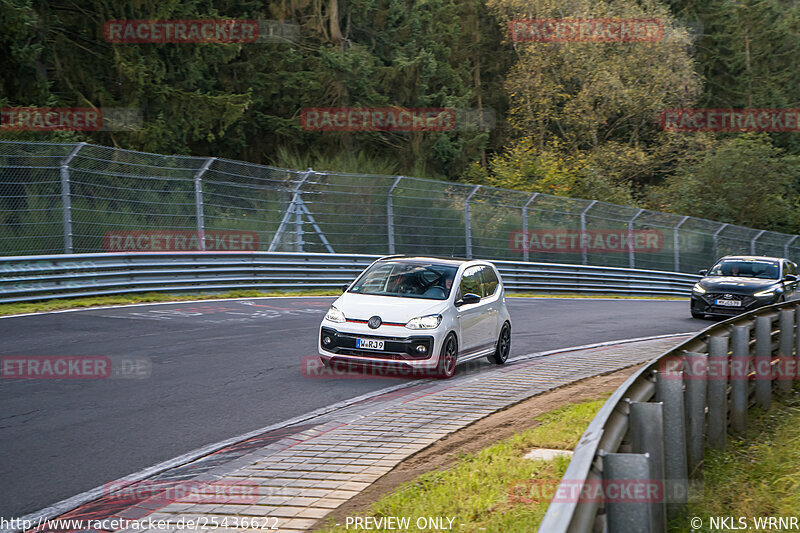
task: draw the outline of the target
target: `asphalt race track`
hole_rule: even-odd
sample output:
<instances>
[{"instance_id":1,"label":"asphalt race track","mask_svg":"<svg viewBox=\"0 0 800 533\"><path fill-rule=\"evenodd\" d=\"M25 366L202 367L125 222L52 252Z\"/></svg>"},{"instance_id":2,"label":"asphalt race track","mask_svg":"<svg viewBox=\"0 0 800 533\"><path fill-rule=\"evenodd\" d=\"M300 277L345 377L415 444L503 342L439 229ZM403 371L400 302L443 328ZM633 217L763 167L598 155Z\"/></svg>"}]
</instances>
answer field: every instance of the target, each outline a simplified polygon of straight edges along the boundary
<instances>
[{"instance_id":1,"label":"asphalt race track","mask_svg":"<svg viewBox=\"0 0 800 533\"><path fill-rule=\"evenodd\" d=\"M0 487L0 517L17 517L200 447L297 416L315 409L404 381L397 378L362 377L351 379L309 376L303 365L304 356L315 359L317 327L332 298L295 298L287 299L258 299L123 307L0 319L0 356L98 356L111 358L116 373L107 379L0 379ZM562 299L508 299L513 322L512 356L618 339L701 330L711 322L691 319L686 301Z\"/></svg>"}]
</instances>

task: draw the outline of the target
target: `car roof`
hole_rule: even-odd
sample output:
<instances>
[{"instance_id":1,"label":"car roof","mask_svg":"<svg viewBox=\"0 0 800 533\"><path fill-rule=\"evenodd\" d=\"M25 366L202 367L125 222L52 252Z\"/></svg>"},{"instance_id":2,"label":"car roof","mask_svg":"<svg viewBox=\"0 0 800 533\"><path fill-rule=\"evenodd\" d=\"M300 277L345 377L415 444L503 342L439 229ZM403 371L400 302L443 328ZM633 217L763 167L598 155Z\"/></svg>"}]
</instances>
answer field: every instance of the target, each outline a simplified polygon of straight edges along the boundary
<instances>
[{"instance_id":1,"label":"car roof","mask_svg":"<svg viewBox=\"0 0 800 533\"><path fill-rule=\"evenodd\" d=\"M763 256L741 255L732 255L730 256L726 256L721 258L720 260L732 260L755 261L780 261L784 259L782 258Z\"/></svg>"},{"instance_id":2,"label":"car roof","mask_svg":"<svg viewBox=\"0 0 800 533\"><path fill-rule=\"evenodd\" d=\"M478 263L486 263L481 261L456 258L441 258L425 256L411 256L395 255L381 258L379 261L386 261L390 260L392 261L412 263L425 262L454 266L458 267L464 264L473 262Z\"/></svg>"}]
</instances>

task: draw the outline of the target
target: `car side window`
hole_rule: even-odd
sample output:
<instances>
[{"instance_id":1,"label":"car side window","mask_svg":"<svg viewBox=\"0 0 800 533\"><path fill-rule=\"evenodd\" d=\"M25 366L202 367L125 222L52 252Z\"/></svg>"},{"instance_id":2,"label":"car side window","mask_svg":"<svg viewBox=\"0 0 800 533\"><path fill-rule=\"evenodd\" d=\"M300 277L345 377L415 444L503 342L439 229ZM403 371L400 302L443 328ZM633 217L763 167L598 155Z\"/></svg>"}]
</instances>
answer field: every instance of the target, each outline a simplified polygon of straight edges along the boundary
<instances>
[{"instance_id":1,"label":"car side window","mask_svg":"<svg viewBox=\"0 0 800 533\"><path fill-rule=\"evenodd\" d=\"M489 296L494 295L498 287L499 281L495 273L493 268L488 266L482 267L482 271L484 283L484 295Z\"/></svg>"},{"instance_id":2,"label":"car side window","mask_svg":"<svg viewBox=\"0 0 800 533\"><path fill-rule=\"evenodd\" d=\"M797 275L797 271L796 266L795 264L789 261L787 261L783 264L785 265L784 271L784 275L787 274Z\"/></svg>"},{"instance_id":3,"label":"car side window","mask_svg":"<svg viewBox=\"0 0 800 533\"><path fill-rule=\"evenodd\" d=\"M474 266L466 269L463 274L460 285L460 296L462 297L467 294L470 293L483 297L483 282L481 272L482 266Z\"/></svg>"}]
</instances>

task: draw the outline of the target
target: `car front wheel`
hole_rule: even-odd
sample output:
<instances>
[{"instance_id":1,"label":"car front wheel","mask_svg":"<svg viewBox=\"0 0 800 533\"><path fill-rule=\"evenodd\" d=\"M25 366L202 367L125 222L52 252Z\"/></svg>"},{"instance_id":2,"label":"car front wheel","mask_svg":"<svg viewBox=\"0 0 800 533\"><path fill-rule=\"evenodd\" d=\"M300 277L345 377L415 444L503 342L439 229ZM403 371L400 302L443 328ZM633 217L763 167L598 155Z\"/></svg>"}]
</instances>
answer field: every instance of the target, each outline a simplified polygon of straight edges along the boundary
<instances>
[{"instance_id":1,"label":"car front wheel","mask_svg":"<svg viewBox=\"0 0 800 533\"><path fill-rule=\"evenodd\" d=\"M450 378L455 374L457 357L457 341L455 335L451 333L445 340L440 354L436 372L437 377L441 379L446 379Z\"/></svg>"},{"instance_id":2,"label":"car front wheel","mask_svg":"<svg viewBox=\"0 0 800 533\"><path fill-rule=\"evenodd\" d=\"M504 364L507 360L510 350L510 325L507 321L502 328L497 343L495 352L489 356L489 361L499 365Z\"/></svg>"}]
</instances>

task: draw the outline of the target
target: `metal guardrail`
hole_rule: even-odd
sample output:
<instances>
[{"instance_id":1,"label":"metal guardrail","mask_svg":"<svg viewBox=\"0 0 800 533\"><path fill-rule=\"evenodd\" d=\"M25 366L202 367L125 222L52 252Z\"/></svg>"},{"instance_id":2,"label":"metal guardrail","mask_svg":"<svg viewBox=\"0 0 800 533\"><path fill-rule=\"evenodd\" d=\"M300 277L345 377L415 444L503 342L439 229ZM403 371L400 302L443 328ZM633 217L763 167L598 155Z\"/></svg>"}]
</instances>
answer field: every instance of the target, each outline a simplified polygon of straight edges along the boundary
<instances>
[{"instance_id":1,"label":"metal guardrail","mask_svg":"<svg viewBox=\"0 0 800 533\"><path fill-rule=\"evenodd\" d=\"M799 377L798 362L800 355L800 301L790 301L762 308L713 325L647 364L618 388L602 407L581 438L556 494L596 494L596 486L606 490L612 483L655 483L659 497L623 502L607 497L593 498L567 497L551 503L538 531L550 533L586 533L594 531L613 533L664 532L669 519L683 515L693 481L701 478L704 447L724 448L728 433L743 434L747 425L747 410L755 405L768 410L774 388L783 395L791 393L793 384Z\"/></svg>"},{"instance_id":2,"label":"metal guardrail","mask_svg":"<svg viewBox=\"0 0 800 533\"><path fill-rule=\"evenodd\" d=\"M94 296L137 292L222 291L242 289L274 289L289 290L338 288L354 279L363 269L380 256L353 254L326 254L271 252L138 252L134 253L117 253L0 257L0 303L31 301L80 296ZM700 278L695 275L670 272L546 263L495 261L507 290L527 290L552 293L602 293L632 295L663 295L688 296L692 285Z\"/></svg>"}]
</instances>

